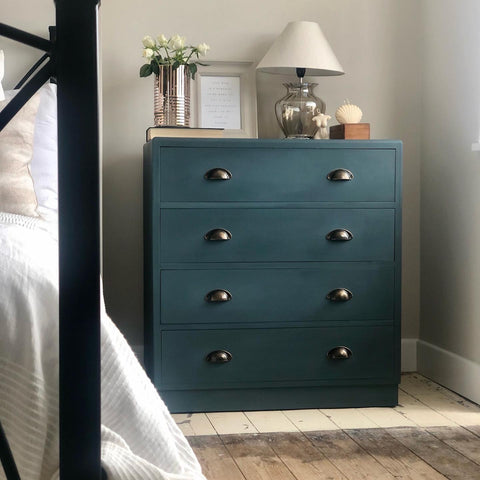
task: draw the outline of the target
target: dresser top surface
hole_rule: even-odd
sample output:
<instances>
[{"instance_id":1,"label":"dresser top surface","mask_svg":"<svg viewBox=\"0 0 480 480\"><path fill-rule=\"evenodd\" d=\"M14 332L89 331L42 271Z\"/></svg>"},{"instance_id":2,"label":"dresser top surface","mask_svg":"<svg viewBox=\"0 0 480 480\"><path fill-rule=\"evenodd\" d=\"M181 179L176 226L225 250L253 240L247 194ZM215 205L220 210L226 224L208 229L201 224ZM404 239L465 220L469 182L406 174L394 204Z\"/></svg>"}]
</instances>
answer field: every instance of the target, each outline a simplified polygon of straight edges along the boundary
<instances>
[{"instance_id":1,"label":"dresser top surface","mask_svg":"<svg viewBox=\"0 0 480 480\"><path fill-rule=\"evenodd\" d=\"M202 147L219 148L231 147L238 148L271 148L319 149L401 149L402 145L402 141L398 140L333 140L277 139L259 139L213 138L177 138L157 137L147 143L153 146L182 147L198 148Z\"/></svg>"}]
</instances>

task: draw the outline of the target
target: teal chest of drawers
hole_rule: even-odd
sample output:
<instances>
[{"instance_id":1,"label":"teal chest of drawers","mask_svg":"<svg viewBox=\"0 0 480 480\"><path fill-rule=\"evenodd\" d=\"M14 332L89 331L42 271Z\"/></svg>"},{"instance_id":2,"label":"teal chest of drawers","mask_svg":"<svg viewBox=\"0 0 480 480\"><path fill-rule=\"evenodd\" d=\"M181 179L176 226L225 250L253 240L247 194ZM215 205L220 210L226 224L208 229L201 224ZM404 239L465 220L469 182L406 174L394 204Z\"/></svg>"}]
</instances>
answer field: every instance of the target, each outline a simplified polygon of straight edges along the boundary
<instances>
[{"instance_id":1,"label":"teal chest of drawers","mask_svg":"<svg viewBox=\"0 0 480 480\"><path fill-rule=\"evenodd\" d=\"M183 139L155 138L144 146L145 357L146 370L172 412L380 406L396 406L400 369L401 182L401 142L394 141Z\"/></svg>"}]
</instances>

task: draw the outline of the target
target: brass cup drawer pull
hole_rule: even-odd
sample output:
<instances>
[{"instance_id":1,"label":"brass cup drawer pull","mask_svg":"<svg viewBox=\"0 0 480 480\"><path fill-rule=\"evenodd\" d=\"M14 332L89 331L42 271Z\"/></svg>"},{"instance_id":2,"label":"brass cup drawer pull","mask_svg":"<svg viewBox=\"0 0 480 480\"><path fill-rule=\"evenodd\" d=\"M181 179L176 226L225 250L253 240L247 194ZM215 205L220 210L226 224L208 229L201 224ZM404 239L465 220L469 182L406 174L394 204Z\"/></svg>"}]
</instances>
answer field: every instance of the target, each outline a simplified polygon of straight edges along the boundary
<instances>
[{"instance_id":1,"label":"brass cup drawer pull","mask_svg":"<svg viewBox=\"0 0 480 480\"><path fill-rule=\"evenodd\" d=\"M329 292L326 297L329 301L334 302L346 302L352 299L353 296L352 292L347 289L343 288L338 288Z\"/></svg>"},{"instance_id":2,"label":"brass cup drawer pull","mask_svg":"<svg viewBox=\"0 0 480 480\"><path fill-rule=\"evenodd\" d=\"M335 229L330 232L326 235L326 239L330 241L349 241L353 239L353 235L349 230L343 229Z\"/></svg>"},{"instance_id":3,"label":"brass cup drawer pull","mask_svg":"<svg viewBox=\"0 0 480 480\"><path fill-rule=\"evenodd\" d=\"M227 241L231 239L232 238L232 234L227 230L223 229L212 229L204 235L205 240L212 241Z\"/></svg>"},{"instance_id":4,"label":"brass cup drawer pull","mask_svg":"<svg viewBox=\"0 0 480 480\"><path fill-rule=\"evenodd\" d=\"M346 169L340 168L341 169L336 169L328 173L327 178L330 181L351 181L354 177L353 173L350 171Z\"/></svg>"},{"instance_id":5,"label":"brass cup drawer pull","mask_svg":"<svg viewBox=\"0 0 480 480\"><path fill-rule=\"evenodd\" d=\"M205 179L214 181L219 180L229 180L233 177L230 171L226 169L222 168L213 168L206 172L204 176Z\"/></svg>"},{"instance_id":6,"label":"brass cup drawer pull","mask_svg":"<svg viewBox=\"0 0 480 480\"><path fill-rule=\"evenodd\" d=\"M206 357L206 361L210 363L214 363L218 364L227 363L231 361L233 357L231 353L225 350L217 350L210 352Z\"/></svg>"},{"instance_id":7,"label":"brass cup drawer pull","mask_svg":"<svg viewBox=\"0 0 480 480\"><path fill-rule=\"evenodd\" d=\"M351 350L347 347L343 346L338 346L333 348L327 353L327 357L330 359L335 360L345 360L350 358L353 354Z\"/></svg>"},{"instance_id":8,"label":"brass cup drawer pull","mask_svg":"<svg viewBox=\"0 0 480 480\"><path fill-rule=\"evenodd\" d=\"M231 293L225 290L221 289L217 289L209 292L205 295L205 301L211 303L219 303L231 301L232 297Z\"/></svg>"}]
</instances>

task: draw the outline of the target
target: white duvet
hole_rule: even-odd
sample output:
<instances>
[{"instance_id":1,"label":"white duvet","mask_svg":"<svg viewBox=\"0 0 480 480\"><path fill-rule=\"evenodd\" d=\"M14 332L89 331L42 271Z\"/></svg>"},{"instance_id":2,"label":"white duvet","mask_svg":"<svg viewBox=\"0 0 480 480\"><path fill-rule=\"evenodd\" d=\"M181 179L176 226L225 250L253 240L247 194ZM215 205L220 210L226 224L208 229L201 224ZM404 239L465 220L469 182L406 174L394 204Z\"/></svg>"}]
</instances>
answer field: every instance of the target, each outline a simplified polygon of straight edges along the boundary
<instances>
[{"instance_id":1,"label":"white duvet","mask_svg":"<svg viewBox=\"0 0 480 480\"><path fill-rule=\"evenodd\" d=\"M23 480L50 480L58 478L58 269L56 236L47 223L36 219L0 213L0 419L4 427ZM194 454L123 337L102 309L102 463L109 480L161 480L205 480ZM6 478L0 467L0 479Z\"/></svg>"}]
</instances>

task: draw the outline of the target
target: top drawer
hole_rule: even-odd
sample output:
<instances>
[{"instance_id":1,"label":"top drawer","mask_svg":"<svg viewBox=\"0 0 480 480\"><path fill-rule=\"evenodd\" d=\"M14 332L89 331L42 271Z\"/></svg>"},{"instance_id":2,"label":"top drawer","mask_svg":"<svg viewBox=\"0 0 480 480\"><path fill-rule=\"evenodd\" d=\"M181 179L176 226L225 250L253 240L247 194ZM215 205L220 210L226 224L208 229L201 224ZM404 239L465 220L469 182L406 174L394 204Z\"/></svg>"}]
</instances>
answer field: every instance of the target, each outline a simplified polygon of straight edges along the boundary
<instances>
[{"instance_id":1,"label":"top drawer","mask_svg":"<svg viewBox=\"0 0 480 480\"><path fill-rule=\"evenodd\" d=\"M232 201L259 202L348 202L355 201L378 202L395 202L395 149L361 148L287 148L229 147L167 147L163 146L159 148L160 172L160 201L165 202L228 202ZM205 178L205 173L216 168L223 168L232 174L229 180L209 180ZM353 175L352 180L334 181L327 179L328 174L339 169L349 170Z\"/></svg>"}]
</instances>

